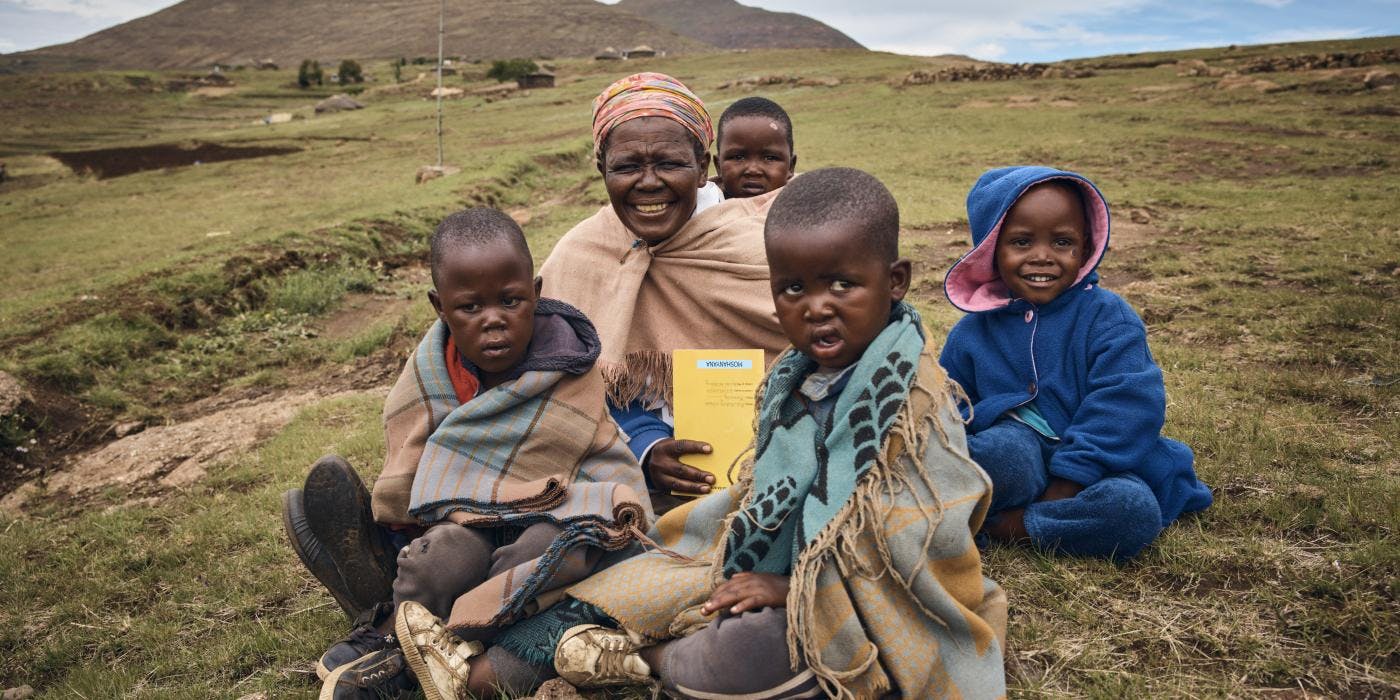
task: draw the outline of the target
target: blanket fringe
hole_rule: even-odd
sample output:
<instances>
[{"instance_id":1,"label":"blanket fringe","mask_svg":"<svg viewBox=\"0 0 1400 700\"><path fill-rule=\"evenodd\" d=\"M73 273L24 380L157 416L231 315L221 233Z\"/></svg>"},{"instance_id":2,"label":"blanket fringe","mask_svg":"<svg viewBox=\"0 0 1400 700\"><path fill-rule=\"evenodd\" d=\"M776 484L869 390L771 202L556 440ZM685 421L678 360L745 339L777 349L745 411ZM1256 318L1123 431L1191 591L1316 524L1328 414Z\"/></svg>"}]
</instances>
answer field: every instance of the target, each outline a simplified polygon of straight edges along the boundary
<instances>
[{"instance_id":1,"label":"blanket fringe","mask_svg":"<svg viewBox=\"0 0 1400 700\"><path fill-rule=\"evenodd\" d=\"M601 370L605 381L607 399L615 406L624 406L639 400L648 405L663 401L669 406L673 400L672 369L672 360L669 353L656 351L638 351L629 353L619 362L610 362L601 360L597 363Z\"/></svg>"},{"instance_id":2,"label":"blanket fringe","mask_svg":"<svg viewBox=\"0 0 1400 700\"><path fill-rule=\"evenodd\" d=\"M856 698L847 683L865 674L878 658L878 654L871 654L853 669L835 670L823 662L813 626L817 618L817 577L827 560L835 564L843 577L858 576L874 581L888 573L925 615L946 628L948 623L920 602L912 588L926 567L928 551L943 515L943 505L934 481L921 462L930 433L937 434L941 445L955 454L939 416L945 411L957 411L959 398L967 399L961 388L939 371L929 382L917 381L891 429L876 464L865 474L849 501L805 549L794 566L788 603L788 654L794 670L803 666L812 670L827 697ZM927 522L925 541L916 564L907 576L896 568L883 528L899 495L907 488ZM873 532L878 560L866 560L859 555L859 536L866 531ZM923 394L928 405L918 416L914 415L915 392ZM911 454L912 475L896 465L905 451ZM910 479L917 478L933 500L927 503ZM900 444L891 444L894 436L900 437Z\"/></svg>"}]
</instances>

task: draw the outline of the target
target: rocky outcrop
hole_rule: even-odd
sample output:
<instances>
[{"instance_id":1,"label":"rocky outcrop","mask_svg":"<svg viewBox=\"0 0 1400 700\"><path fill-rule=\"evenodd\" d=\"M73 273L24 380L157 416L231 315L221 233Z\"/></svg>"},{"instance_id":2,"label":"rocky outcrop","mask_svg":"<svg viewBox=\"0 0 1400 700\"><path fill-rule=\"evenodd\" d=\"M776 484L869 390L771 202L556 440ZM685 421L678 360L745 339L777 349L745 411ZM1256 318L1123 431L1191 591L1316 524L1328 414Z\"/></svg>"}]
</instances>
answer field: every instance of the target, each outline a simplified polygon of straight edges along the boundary
<instances>
[{"instance_id":1,"label":"rocky outcrop","mask_svg":"<svg viewBox=\"0 0 1400 700\"><path fill-rule=\"evenodd\" d=\"M994 81L1030 79L1073 79L1091 77L1096 73L1091 69L1052 64L1028 63L996 64L974 66L958 66L935 71L916 70L906 76L902 84L906 86L948 82Z\"/></svg>"}]
</instances>

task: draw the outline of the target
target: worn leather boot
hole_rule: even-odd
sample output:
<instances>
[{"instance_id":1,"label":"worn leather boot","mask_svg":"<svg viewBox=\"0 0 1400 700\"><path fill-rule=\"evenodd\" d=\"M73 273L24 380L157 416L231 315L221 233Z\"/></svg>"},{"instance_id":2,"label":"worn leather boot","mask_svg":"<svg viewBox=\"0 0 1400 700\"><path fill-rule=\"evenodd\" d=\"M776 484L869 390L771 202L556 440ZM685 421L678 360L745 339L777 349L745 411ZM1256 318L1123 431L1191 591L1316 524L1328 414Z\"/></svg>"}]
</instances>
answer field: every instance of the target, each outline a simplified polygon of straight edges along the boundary
<instances>
[{"instance_id":1,"label":"worn leather boot","mask_svg":"<svg viewBox=\"0 0 1400 700\"><path fill-rule=\"evenodd\" d=\"M370 494L353 468L338 456L328 455L314 463L302 490L292 489L283 494L283 524L293 548L311 573L323 584L353 621L378 603L391 600L397 553L389 540L388 533L373 520L370 505Z\"/></svg>"}]
</instances>

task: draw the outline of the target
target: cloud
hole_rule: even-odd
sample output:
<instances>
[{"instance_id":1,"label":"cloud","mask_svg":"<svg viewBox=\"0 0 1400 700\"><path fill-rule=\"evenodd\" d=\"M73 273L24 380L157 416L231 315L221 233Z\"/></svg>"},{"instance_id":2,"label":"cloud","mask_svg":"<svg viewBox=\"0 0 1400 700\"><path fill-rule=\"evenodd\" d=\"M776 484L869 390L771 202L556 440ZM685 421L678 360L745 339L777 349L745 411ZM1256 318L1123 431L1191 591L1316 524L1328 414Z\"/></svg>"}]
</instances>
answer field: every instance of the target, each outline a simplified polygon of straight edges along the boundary
<instances>
[{"instance_id":1,"label":"cloud","mask_svg":"<svg viewBox=\"0 0 1400 700\"><path fill-rule=\"evenodd\" d=\"M171 0L11 0L7 3L23 9L64 14L90 19L122 21L149 14L176 3Z\"/></svg>"},{"instance_id":2,"label":"cloud","mask_svg":"<svg viewBox=\"0 0 1400 700\"><path fill-rule=\"evenodd\" d=\"M858 5L836 0L757 0L752 3L773 10L799 12L828 23L873 49L924 55L960 53L984 59L997 59L1006 56L1023 57L1030 53L1075 53L1075 46L1108 46L1131 42L1161 41L1167 37L1135 31L1116 32L1088 27L1109 23L1125 14L1156 3L1162 0L981 0L977 2L912 0L892 0Z\"/></svg>"}]
</instances>

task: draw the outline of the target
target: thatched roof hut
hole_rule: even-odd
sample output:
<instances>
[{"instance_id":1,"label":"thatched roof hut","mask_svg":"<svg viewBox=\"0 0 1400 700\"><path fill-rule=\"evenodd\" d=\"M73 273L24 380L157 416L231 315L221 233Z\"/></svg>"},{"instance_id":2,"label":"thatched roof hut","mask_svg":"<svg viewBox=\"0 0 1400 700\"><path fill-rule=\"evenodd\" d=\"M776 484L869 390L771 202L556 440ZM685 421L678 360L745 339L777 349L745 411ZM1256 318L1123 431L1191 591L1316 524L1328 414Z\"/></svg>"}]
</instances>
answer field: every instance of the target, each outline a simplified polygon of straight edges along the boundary
<instances>
[{"instance_id":1,"label":"thatched roof hut","mask_svg":"<svg viewBox=\"0 0 1400 700\"><path fill-rule=\"evenodd\" d=\"M551 88L555 86L555 74L546 69L541 69L516 78L518 87L522 89L541 88Z\"/></svg>"}]
</instances>

